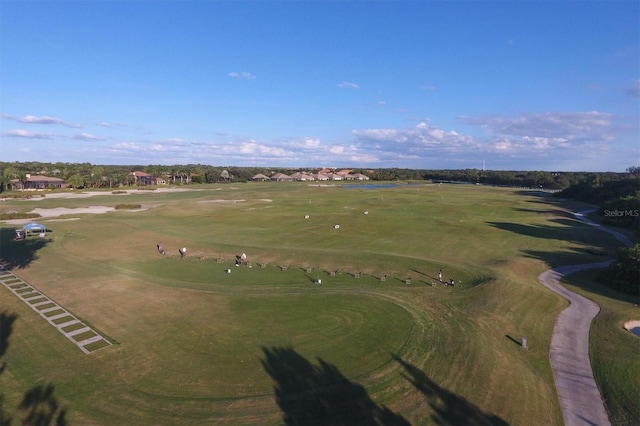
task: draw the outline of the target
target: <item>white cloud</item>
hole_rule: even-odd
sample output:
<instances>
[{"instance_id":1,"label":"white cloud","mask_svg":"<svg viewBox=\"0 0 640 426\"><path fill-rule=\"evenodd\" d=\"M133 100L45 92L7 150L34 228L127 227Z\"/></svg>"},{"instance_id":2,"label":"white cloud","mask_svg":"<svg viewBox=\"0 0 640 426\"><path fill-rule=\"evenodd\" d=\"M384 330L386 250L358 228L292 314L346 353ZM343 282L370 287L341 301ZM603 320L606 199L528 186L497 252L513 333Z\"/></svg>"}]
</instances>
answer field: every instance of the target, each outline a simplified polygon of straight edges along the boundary
<instances>
[{"instance_id":1,"label":"white cloud","mask_svg":"<svg viewBox=\"0 0 640 426\"><path fill-rule=\"evenodd\" d=\"M343 88L359 89L360 88L359 84L352 82L345 82L347 81L337 84L338 87Z\"/></svg>"},{"instance_id":2,"label":"white cloud","mask_svg":"<svg viewBox=\"0 0 640 426\"><path fill-rule=\"evenodd\" d=\"M105 138L96 136L89 133L88 133L82 132L84 133L77 134L73 136L73 139L79 140L90 141L102 141L106 140Z\"/></svg>"},{"instance_id":3,"label":"white cloud","mask_svg":"<svg viewBox=\"0 0 640 426\"><path fill-rule=\"evenodd\" d=\"M49 125L61 125L66 127L75 128L81 128L82 126L78 124L74 124L66 122L61 119L56 117L27 115L22 117L17 117L5 114L3 114L2 118L15 121L26 124Z\"/></svg>"},{"instance_id":4,"label":"white cloud","mask_svg":"<svg viewBox=\"0 0 640 426\"><path fill-rule=\"evenodd\" d=\"M62 120L58 118L45 116L41 116L39 117L31 115L28 115L15 120L23 123L38 124L63 124Z\"/></svg>"},{"instance_id":5,"label":"white cloud","mask_svg":"<svg viewBox=\"0 0 640 426\"><path fill-rule=\"evenodd\" d=\"M54 137L50 134L38 132L33 132L21 129L14 129L3 133L2 136L8 137L12 137L32 139L51 139Z\"/></svg>"},{"instance_id":6,"label":"white cloud","mask_svg":"<svg viewBox=\"0 0 640 426\"><path fill-rule=\"evenodd\" d=\"M350 160L357 163L363 163L361 164L372 163L376 163L380 162L380 160L377 156L370 154L355 154L350 157Z\"/></svg>"},{"instance_id":7,"label":"white cloud","mask_svg":"<svg viewBox=\"0 0 640 426\"><path fill-rule=\"evenodd\" d=\"M248 80L254 80L256 77L252 74L250 72L242 71L244 72L239 72L233 71L235 72L230 72L229 71L228 76L232 78L240 78Z\"/></svg>"},{"instance_id":8,"label":"white cloud","mask_svg":"<svg viewBox=\"0 0 640 426\"><path fill-rule=\"evenodd\" d=\"M320 143L320 139L307 137L303 139L303 144L305 147L312 148L317 148L319 147L321 142Z\"/></svg>"},{"instance_id":9,"label":"white cloud","mask_svg":"<svg viewBox=\"0 0 640 426\"><path fill-rule=\"evenodd\" d=\"M459 119L466 124L481 126L488 129L499 135L559 138L564 138L571 140L586 138L593 140L610 140L610 133L612 117L610 113L592 112L563 112L539 114L526 114L515 118L501 117L471 117L463 116Z\"/></svg>"},{"instance_id":10,"label":"white cloud","mask_svg":"<svg viewBox=\"0 0 640 426\"><path fill-rule=\"evenodd\" d=\"M170 138L165 140L166 143L174 145L178 145L183 146L188 145L188 142L183 139L179 138Z\"/></svg>"},{"instance_id":11,"label":"white cloud","mask_svg":"<svg viewBox=\"0 0 640 426\"><path fill-rule=\"evenodd\" d=\"M412 151L422 151L431 150L445 152L454 152L466 149L476 149L478 145L471 136L460 134L454 131L446 131L430 125L424 121L414 127L397 130L395 129L377 129L353 130L352 133L360 141L364 143L371 142L379 143L385 145L395 144L400 146L389 149L404 149Z\"/></svg>"},{"instance_id":12,"label":"white cloud","mask_svg":"<svg viewBox=\"0 0 640 426\"><path fill-rule=\"evenodd\" d=\"M111 152L118 153L138 153L146 151L148 148L146 145L134 142L121 142L114 144L109 148Z\"/></svg>"}]
</instances>

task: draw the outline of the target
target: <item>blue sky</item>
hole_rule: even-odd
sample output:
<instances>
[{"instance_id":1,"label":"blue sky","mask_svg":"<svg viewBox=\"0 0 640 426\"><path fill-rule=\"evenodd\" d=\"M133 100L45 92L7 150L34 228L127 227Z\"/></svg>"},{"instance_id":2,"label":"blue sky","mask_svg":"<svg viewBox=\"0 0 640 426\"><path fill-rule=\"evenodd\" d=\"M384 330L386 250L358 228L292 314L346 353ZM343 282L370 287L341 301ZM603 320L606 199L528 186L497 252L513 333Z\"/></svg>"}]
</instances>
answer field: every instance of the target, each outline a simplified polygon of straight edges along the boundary
<instances>
[{"instance_id":1,"label":"blue sky","mask_svg":"<svg viewBox=\"0 0 640 426\"><path fill-rule=\"evenodd\" d=\"M501 170L621 171L640 164L640 2L634 1L177 1L62 1L0 0L0 157L3 161L88 162L95 164L205 164L225 166L454 168L483 168Z\"/></svg>"}]
</instances>

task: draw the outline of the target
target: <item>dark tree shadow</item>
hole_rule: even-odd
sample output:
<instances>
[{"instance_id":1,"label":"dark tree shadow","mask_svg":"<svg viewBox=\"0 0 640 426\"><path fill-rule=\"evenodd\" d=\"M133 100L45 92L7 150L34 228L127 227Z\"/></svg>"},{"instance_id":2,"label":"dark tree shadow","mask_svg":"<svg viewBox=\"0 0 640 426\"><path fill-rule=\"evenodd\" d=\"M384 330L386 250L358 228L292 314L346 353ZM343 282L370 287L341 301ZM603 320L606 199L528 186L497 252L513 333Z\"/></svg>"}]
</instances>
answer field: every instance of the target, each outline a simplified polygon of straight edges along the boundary
<instances>
[{"instance_id":1,"label":"dark tree shadow","mask_svg":"<svg viewBox=\"0 0 640 426\"><path fill-rule=\"evenodd\" d=\"M57 399L54 395L54 386L50 384L45 386L41 385L35 386L25 393L21 402L18 407L21 411L27 411L21 423L24 425L43 426L48 426L52 425L61 426L67 426L66 414L66 410L61 408ZM3 358L7 352L9 345L9 339L13 331L13 324L17 319L17 315L2 311L0 314L0 377L7 365ZM12 422L11 416L5 411L4 404L4 396L0 391L0 426L10 426Z\"/></svg>"},{"instance_id":2,"label":"dark tree shadow","mask_svg":"<svg viewBox=\"0 0 640 426\"><path fill-rule=\"evenodd\" d=\"M6 362L3 358L6 353L9 346L9 338L13 330L13 324L17 318L17 315L5 311L1 311L0 314L0 377L6 368ZM5 413L4 404L4 396L1 391L2 389L0 386L0 426L9 426L11 422L11 419L7 413Z\"/></svg>"},{"instance_id":3,"label":"dark tree shadow","mask_svg":"<svg viewBox=\"0 0 640 426\"><path fill-rule=\"evenodd\" d=\"M17 320L17 315L10 313L6 311L2 311L0 314L0 362L5 354L9 346L9 338L13 330L13 323ZM0 373L4 370L0 369Z\"/></svg>"},{"instance_id":4,"label":"dark tree shadow","mask_svg":"<svg viewBox=\"0 0 640 426\"><path fill-rule=\"evenodd\" d=\"M568 210L560 208L535 209L522 208L512 208L513 212L514 211L537 214L542 214L558 216L563 217L569 219L574 219L574 216L572 212ZM544 203L547 204L549 203Z\"/></svg>"},{"instance_id":5,"label":"dark tree shadow","mask_svg":"<svg viewBox=\"0 0 640 426\"><path fill-rule=\"evenodd\" d=\"M44 426L54 425L59 426L67 425L66 416L66 410L61 408L56 397L54 395L54 386L50 384L46 385L38 385L26 392L19 406L20 410L27 411L22 423L27 425Z\"/></svg>"},{"instance_id":6,"label":"dark tree shadow","mask_svg":"<svg viewBox=\"0 0 640 426\"><path fill-rule=\"evenodd\" d=\"M451 392L443 388L428 378L426 374L416 367L400 358L399 356L393 354L393 358L405 369L406 374L402 374L413 386L425 396L433 412L431 418L434 423L440 425L455 425L478 426L501 425L508 425L508 423L498 416L486 413L462 397Z\"/></svg>"},{"instance_id":7,"label":"dark tree shadow","mask_svg":"<svg viewBox=\"0 0 640 426\"><path fill-rule=\"evenodd\" d=\"M283 412L284 423L288 425L410 425L407 420L387 408L372 401L364 387L347 379L335 366L319 359L316 366L290 347L262 347L265 358L261 361L265 370L275 380L275 394L277 402Z\"/></svg>"},{"instance_id":8,"label":"dark tree shadow","mask_svg":"<svg viewBox=\"0 0 640 426\"><path fill-rule=\"evenodd\" d=\"M554 219L549 222L559 225L532 225L508 222L488 222L486 223L496 228L531 237L547 239L552 239L576 242L587 242L584 240L594 240L589 234L584 232L593 229L579 220L563 219ZM602 240L603 235L596 235L598 240Z\"/></svg>"},{"instance_id":9,"label":"dark tree shadow","mask_svg":"<svg viewBox=\"0 0 640 426\"><path fill-rule=\"evenodd\" d=\"M15 230L18 228L0 228L0 264L8 269L23 268L29 266L37 257L36 252L48 244L50 238L42 238L35 236L29 237L23 240L15 241Z\"/></svg>"}]
</instances>

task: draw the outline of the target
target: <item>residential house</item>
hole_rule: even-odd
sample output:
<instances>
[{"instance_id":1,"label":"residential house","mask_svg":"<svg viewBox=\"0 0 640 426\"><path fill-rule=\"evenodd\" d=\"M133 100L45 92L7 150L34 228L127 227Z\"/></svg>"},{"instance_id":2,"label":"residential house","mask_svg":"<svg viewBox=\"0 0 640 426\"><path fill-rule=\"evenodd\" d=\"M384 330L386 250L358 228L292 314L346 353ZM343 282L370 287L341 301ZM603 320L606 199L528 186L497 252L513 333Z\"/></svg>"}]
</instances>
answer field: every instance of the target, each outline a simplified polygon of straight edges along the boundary
<instances>
[{"instance_id":1,"label":"residential house","mask_svg":"<svg viewBox=\"0 0 640 426\"><path fill-rule=\"evenodd\" d=\"M139 185L153 185L157 184L157 178L150 175L150 174L140 171L134 171L130 173L133 176L134 180L134 184Z\"/></svg>"},{"instance_id":2,"label":"residential house","mask_svg":"<svg viewBox=\"0 0 640 426\"><path fill-rule=\"evenodd\" d=\"M293 180L300 181L312 181L316 179L311 175L307 173L303 172L297 172L290 176Z\"/></svg>"},{"instance_id":3,"label":"residential house","mask_svg":"<svg viewBox=\"0 0 640 426\"><path fill-rule=\"evenodd\" d=\"M252 178L253 181L266 181L270 180L268 176L264 175L264 174L259 173L255 175Z\"/></svg>"},{"instance_id":4,"label":"residential house","mask_svg":"<svg viewBox=\"0 0 640 426\"><path fill-rule=\"evenodd\" d=\"M33 175L27 174L25 182L18 179L11 180L12 187L17 190L34 190L57 189L68 188L68 183L63 179L39 175Z\"/></svg>"},{"instance_id":5,"label":"residential house","mask_svg":"<svg viewBox=\"0 0 640 426\"><path fill-rule=\"evenodd\" d=\"M293 181L293 179L292 177L282 173L275 173L271 178L271 180L280 182L281 181Z\"/></svg>"}]
</instances>

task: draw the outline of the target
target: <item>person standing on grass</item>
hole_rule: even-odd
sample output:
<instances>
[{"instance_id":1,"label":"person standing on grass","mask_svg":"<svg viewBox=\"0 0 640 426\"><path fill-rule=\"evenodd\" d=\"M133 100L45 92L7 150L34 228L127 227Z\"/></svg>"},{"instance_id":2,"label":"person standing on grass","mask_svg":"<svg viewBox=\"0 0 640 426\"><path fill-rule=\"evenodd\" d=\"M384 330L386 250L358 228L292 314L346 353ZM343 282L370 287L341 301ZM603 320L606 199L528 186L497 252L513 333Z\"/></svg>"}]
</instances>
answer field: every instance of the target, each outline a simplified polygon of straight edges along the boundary
<instances>
[{"instance_id":1,"label":"person standing on grass","mask_svg":"<svg viewBox=\"0 0 640 426\"><path fill-rule=\"evenodd\" d=\"M165 251L163 247L162 243L158 243L157 245L157 249L160 254L164 256L165 255Z\"/></svg>"},{"instance_id":2,"label":"person standing on grass","mask_svg":"<svg viewBox=\"0 0 640 426\"><path fill-rule=\"evenodd\" d=\"M184 259L184 258L186 254L186 247L182 247L184 248L179 249L180 254L180 258L183 259Z\"/></svg>"},{"instance_id":3,"label":"person standing on grass","mask_svg":"<svg viewBox=\"0 0 640 426\"><path fill-rule=\"evenodd\" d=\"M441 283L442 281L442 269L440 269L438 273L438 278Z\"/></svg>"}]
</instances>

